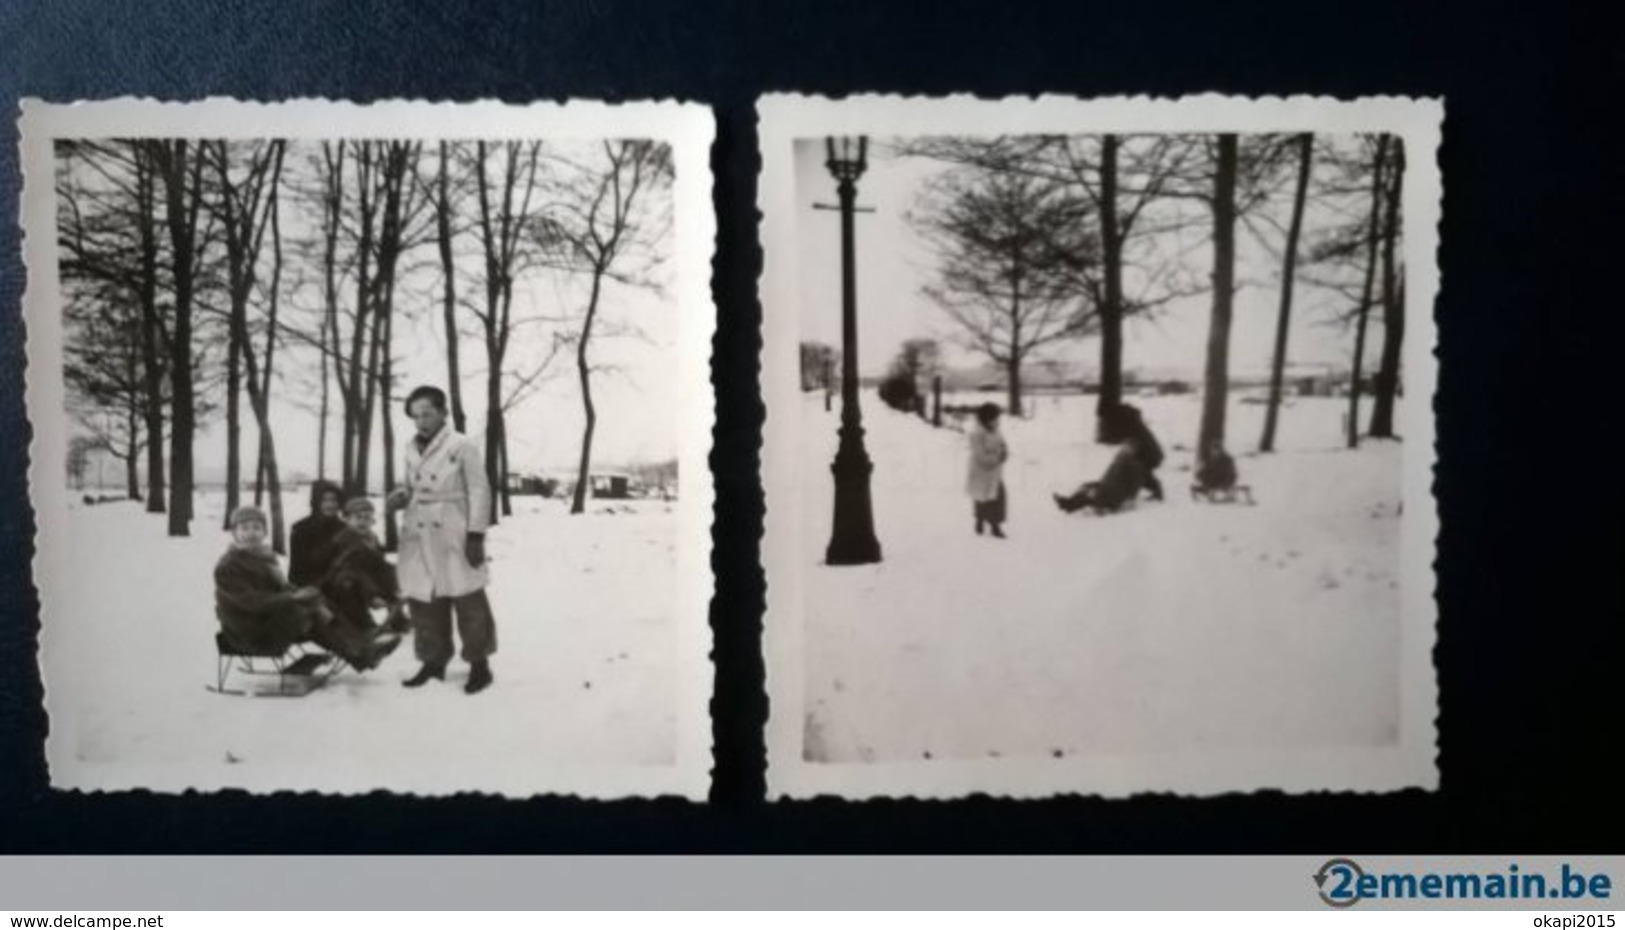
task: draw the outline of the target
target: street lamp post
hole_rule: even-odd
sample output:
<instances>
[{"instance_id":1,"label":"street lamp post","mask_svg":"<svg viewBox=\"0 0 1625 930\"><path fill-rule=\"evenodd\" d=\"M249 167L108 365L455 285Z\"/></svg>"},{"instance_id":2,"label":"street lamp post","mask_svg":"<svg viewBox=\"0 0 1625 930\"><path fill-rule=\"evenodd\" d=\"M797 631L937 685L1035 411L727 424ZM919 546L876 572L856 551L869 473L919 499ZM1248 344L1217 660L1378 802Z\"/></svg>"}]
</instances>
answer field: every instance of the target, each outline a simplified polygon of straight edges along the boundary
<instances>
[{"instance_id":1,"label":"street lamp post","mask_svg":"<svg viewBox=\"0 0 1625 930\"><path fill-rule=\"evenodd\" d=\"M873 466L864 447L858 396L858 362L854 244L855 182L866 169L867 137L826 138L826 166L836 181L841 219L842 273L842 407L838 450L831 466L835 490L832 535L826 551L827 565L854 565L881 562L881 550L874 531L870 483Z\"/></svg>"}]
</instances>

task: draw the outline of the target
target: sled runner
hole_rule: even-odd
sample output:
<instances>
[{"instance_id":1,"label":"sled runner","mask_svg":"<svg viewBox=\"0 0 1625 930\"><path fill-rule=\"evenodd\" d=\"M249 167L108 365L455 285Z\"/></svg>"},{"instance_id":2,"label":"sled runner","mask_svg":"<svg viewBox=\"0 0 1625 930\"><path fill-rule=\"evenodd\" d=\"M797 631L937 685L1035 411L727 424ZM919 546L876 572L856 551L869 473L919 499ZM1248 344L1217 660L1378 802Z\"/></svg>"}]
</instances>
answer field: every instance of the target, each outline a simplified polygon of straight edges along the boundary
<instances>
[{"instance_id":1,"label":"sled runner","mask_svg":"<svg viewBox=\"0 0 1625 930\"><path fill-rule=\"evenodd\" d=\"M1251 493L1250 485L1238 484L1228 488L1206 488L1196 485L1191 485L1191 496L1193 501L1202 501L1219 504L1242 503L1249 505L1257 504Z\"/></svg>"},{"instance_id":2,"label":"sled runner","mask_svg":"<svg viewBox=\"0 0 1625 930\"><path fill-rule=\"evenodd\" d=\"M330 677L346 664L338 657L297 644L283 651L241 649L229 642L223 633L217 632L215 638L217 649L217 679L214 685L205 685L206 689L216 693L240 696L263 696L302 697L324 686ZM245 682L241 687L228 687L234 673Z\"/></svg>"}]
</instances>

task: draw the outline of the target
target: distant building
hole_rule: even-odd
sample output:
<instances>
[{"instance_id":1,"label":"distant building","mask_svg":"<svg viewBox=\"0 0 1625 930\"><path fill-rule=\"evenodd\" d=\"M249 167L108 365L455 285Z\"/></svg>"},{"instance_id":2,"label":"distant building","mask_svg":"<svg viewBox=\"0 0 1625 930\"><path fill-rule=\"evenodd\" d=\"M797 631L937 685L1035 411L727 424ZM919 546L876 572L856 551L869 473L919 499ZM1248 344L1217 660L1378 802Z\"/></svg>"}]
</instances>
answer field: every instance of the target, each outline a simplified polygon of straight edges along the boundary
<instances>
[{"instance_id":1,"label":"distant building","mask_svg":"<svg viewBox=\"0 0 1625 930\"><path fill-rule=\"evenodd\" d=\"M506 490L511 495L532 495L551 499L557 492L560 484L557 479L535 474L511 473L506 478Z\"/></svg>"},{"instance_id":2,"label":"distant building","mask_svg":"<svg viewBox=\"0 0 1625 930\"><path fill-rule=\"evenodd\" d=\"M599 472L589 476L589 492L594 499L627 499L633 496L631 475L620 472Z\"/></svg>"}]
</instances>

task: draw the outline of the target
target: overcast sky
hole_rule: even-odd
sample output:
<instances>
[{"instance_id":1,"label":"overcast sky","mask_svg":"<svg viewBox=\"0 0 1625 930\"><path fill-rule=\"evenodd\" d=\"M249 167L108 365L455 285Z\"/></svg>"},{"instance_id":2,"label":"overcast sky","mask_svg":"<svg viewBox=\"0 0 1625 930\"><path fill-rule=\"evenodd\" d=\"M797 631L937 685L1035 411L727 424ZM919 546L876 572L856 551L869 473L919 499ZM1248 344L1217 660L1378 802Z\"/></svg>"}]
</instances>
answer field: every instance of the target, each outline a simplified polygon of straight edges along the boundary
<instances>
[{"instance_id":1,"label":"overcast sky","mask_svg":"<svg viewBox=\"0 0 1625 930\"><path fill-rule=\"evenodd\" d=\"M875 210L856 216L856 253L860 360L864 374L880 374L906 338L933 336L949 347L957 335L954 323L919 293L931 278L934 260L928 246L904 218L931 175L951 169L938 161L891 156L885 140L871 142L869 169L858 182L858 204ZM821 138L796 142L796 253L803 338L839 347L841 340L839 213L813 209L813 203L836 203L835 183L824 166L824 142ZM1170 302L1152 320L1131 319L1126 323L1124 369L1199 378L1203 364L1212 296L1205 293ZM1236 278L1246 284L1236 293L1231 340L1231 371L1239 374L1268 368L1279 304L1280 259L1271 257L1238 225ZM1331 365L1346 371L1352 351L1352 332L1325 322L1344 301L1300 281L1295 291L1293 324L1289 338L1290 361L1296 365ZM1206 207L1192 202L1180 208L1193 218L1193 228L1179 240L1168 234L1159 249L1188 252L1193 269L1204 278L1211 268L1212 247L1201 243L1211 223ZM1087 366L1091 374L1098 367L1099 339L1089 338L1058 345L1056 353ZM1290 213L1290 191L1285 190L1270 205L1284 229ZM951 364L976 364L978 357L950 347ZM1368 361L1375 359L1381 328L1368 341ZM1306 209L1306 231L1327 215Z\"/></svg>"}]
</instances>

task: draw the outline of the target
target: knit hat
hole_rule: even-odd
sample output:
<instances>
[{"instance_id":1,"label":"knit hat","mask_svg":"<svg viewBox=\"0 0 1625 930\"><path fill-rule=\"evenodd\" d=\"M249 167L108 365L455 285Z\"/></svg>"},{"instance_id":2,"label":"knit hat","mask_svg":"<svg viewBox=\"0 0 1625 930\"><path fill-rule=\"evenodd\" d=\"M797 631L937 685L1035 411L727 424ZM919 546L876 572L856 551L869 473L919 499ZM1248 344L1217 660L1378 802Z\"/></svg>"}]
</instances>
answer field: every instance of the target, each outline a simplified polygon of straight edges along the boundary
<instances>
[{"instance_id":1,"label":"knit hat","mask_svg":"<svg viewBox=\"0 0 1625 930\"><path fill-rule=\"evenodd\" d=\"M230 521L230 525L233 530L245 522L257 522L262 526L268 526L269 522L264 511L260 508L250 505L243 505L233 511Z\"/></svg>"},{"instance_id":2,"label":"knit hat","mask_svg":"<svg viewBox=\"0 0 1625 930\"><path fill-rule=\"evenodd\" d=\"M349 500L344 505L343 510L344 516L354 516L362 512L373 513L377 512L372 502L368 498L358 496Z\"/></svg>"}]
</instances>

